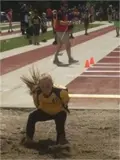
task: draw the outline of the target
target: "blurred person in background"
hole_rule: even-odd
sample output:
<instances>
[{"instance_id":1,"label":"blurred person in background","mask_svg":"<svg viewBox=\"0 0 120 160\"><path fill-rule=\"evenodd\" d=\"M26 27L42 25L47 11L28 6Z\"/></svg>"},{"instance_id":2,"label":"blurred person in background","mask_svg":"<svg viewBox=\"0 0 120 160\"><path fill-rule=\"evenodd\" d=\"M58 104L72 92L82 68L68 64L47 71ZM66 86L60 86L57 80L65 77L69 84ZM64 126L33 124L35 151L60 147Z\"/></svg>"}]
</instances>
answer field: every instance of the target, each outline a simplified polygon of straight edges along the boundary
<instances>
[{"instance_id":1,"label":"blurred person in background","mask_svg":"<svg viewBox=\"0 0 120 160\"><path fill-rule=\"evenodd\" d=\"M93 5L91 5L90 10L90 21L91 23L94 22L95 18L95 10Z\"/></svg>"},{"instance_id":2,"label":"blurred person in background","mask_svg":"<svg viewBox=\"0 0 120 160\"><path fill-rule=\"evenodd\" d=\"M112 11L113 13L112 9L112 5L108 5L110 6L107 8L108 21L110 23L112 23Z\"/></svg>"},{"instance_id":3,"label":"blurred person in background","mask_svg":"<svg viewBox=\"0 0 120 160\"><path fill-rule=\"evenodd\" d=\"M24 17L24 28L26 35L27 36L28 36L26 31L28 27L29 24L28 21L29 12L27 11L26 10ZM28 38L29 37L27 37L27 38Z\"/></svg>"},{"instance_id":4,"label":"blurred person in background","mask_svg":"<svg viewBox=\"0 0 120 160\"><path fill-rule=\"evenodd\" d=\"M84 15L86 8L83 4L81 7L81 25L84 21Z\"/></svg>"},{"instance_id":5,"label":"blurred person in background","mask_svg":"<svg viewBox=\"0 0 120 160\"><path fill-rule=\"evenodd\" d=\"M25 27L26 29L25 24L25 15L27 11L28 13L28 9L26 4L24 3L25 4L21 4L20 11L20 19L21 29L22 35L25 35Z\"/></svg>"},{"instance_id":6,"label":"blurred person in background","mask_svg":"<svg viewBox=\"0 0 120 160\"><path fill-rule=\"evenodd\" d=\"M74 21L74 15L71 9L68 9L67 16L68 21ZM71 25L71 30L69 31L70 37L72 40L74 38L73 33L73 27L75 26Z\"/></svg>"},{"instance_id":7,"label":"blurred person in background","mask_svg":"<svg viewBox=\"0 0 120 160\"><path fill-rule=\"evenodd\" d=\"M12 25L13 14L13 10L11 9L10 8L6 14L7 19L9 23L9 27L8 32L13 32Z\"/></svg>"},{"instance_id":8,"label":"blurred person in background","mask_svg":"<svg viewBox=\"0 0 120 160\"><path fill-rule=\"evenodd\" d=\"M114 20L114 25L116 29L116 37L119 37L120 23L120 12L119 8L117 8L115 9Z\"/></svg>"},{"instance_id":9,"label":"blurred person in background","mask_svg":"<svg viewBox=\"0 0 120 160\"><path fill-rule=\"evenodd\" d=\"M53 45L56 45L57 43L57 38L55 29L57 18L57 10L53 10L52 12L53 14L52 18L52 22L53 32L55 40L54 39Z\"/></svg>"},{"instance_id":10,"label":"blurred person in background","mask_svg":"<svg viewBox=\"0 0 120 160\"><path fill-rule=\"evenodd\" d=\"M85 31L85 35L88 35L88 30L90 18L89 10L87 8L84 14L84 25Z\"/></svg>"},{"instance_id":11,"label":"blurred person in background","mask_svg":"<svg viewBox=\"0 0 120 160\"><path fill-rule=\"evenodd\" d=\"M33 29L33 39L34 45L39 45L39 38L40 32L41 20L38 14L38 12L36 9L34 12L34 15L32 19Z\"/></svg>"},{"instance_id":12,"label":"blurred person in background","mask_svg":"<svg viewBox=\"0 0 120 160\"><path fill-rule=\"evenodd\" d=\"M42 14L41 21L41 25L42 37L43 37L42 42L46 42L47 41L45 33L47 32L47 20L46 13L44 11Z\"/></svg>"},{"instance_id":13,"label":"blurred person in background","mask_svg":"<svg viewBox=\"0 0 120 160\"><path fill-rule=\"evenodd\" d=\"M102 7L100 7L99 10L99 20L102 21L103 20L103 16L104 12Z\"/></svg>"},{"instance_id":14,"label":"blurred person in background","mask_svg":"<svg viewBox=\"0 0 120 160\"><path fill-rule=\"evenodd\" d=\"M53 12L52 14L52 9L51 8L47 8L46 12L46 16L48 21L48 26L51 27L52 16Z\"/></svg>"},{"instance_id":15,"label":"blurred person in background","mask_svg":"<svg viewBox=\"0 0 120 160\"><path fill-rule=\"evenodd\" d=\"M80 25L81 22L81 5L79 3L78 8L78 13L79 11L78 19Z\"/></svg>"},{"instance_id":16,"label":"blurred person in background","mask_svg":"<svg viewBox=\"0 0 120 160\"><path fill-rule=\"evenodd\" d=\"M34 16L34 14L31 10L28 14L28 24L26 30L26 34L30 45L31 44L33 43L32 39L33 41L33 27L32 20Z\"/></svg>"}]
</instances>

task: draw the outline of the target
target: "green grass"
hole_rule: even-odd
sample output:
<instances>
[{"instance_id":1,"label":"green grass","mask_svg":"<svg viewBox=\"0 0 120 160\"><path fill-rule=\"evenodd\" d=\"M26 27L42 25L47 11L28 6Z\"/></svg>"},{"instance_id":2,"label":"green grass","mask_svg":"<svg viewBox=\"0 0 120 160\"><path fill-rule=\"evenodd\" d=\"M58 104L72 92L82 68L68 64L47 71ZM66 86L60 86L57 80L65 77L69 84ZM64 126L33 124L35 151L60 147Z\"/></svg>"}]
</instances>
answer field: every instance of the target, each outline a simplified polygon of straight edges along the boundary
<instances>
[{"instance_id":1,"label":"green grass","mask_svg":"<svg viewBox=\"0 0 120 160\"><path fill-rule=\"evenodd\" d=\"M10 28L7 26L2 27L4 26L0 27L1 31L4 30L8 30ZM20 28L20 25L16 25L12 27L13 29L18 28Z\"/></svg>"},{"instance_id":2,"label":"green grass","mask_svg":"<svg viewBox=\"0 0 120 160\"><path fill-rule=\"evenodd\" d=\"M28 42L28 40L23 36L19 37L6 40L1 40L0 43L1 44L0 49L1 52L9 50L16 48L25 46L29 45ZM41 34L39 38L40 42L44 37L47 39L48 40L54 38L53 31L48 31L48 32L44 34L44 36L42 35ZM82 24L80 25L75 25L73 33L74 31L74 33L84 30L84 26ZM101 24L90 24L89 28L95 28L93 27L101 26Z\"/></svg>"}]
</instances>

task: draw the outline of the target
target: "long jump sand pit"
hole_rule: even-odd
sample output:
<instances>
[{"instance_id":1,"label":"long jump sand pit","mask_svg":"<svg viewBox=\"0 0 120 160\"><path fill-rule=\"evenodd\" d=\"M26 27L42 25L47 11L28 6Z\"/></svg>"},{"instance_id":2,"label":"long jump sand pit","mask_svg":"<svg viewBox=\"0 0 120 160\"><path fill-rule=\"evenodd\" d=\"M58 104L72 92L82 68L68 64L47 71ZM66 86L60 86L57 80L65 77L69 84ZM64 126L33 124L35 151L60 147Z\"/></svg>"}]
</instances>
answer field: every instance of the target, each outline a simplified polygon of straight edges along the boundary
<instances>
[{"instance_id":1,"label":"long jump sand pit","mask_svg":"<svg viewBox=\"0 0 120 160\"><path fill-rule=\"evenodd\" d=\"M119 110L86 110L88 109L82 110L72 110L70 115L68 117L66 124L66 131L67 137L71 145L71 150L70 154L65 154L61 152L57 151L47 151L48 145L49 145L55 142L56 134L54 121L44 122L37 123L36 130L34 138L37 144L30 148L26 148L20 144L20 141L23 136L22 128L26 123L27 118L31 110L1 109L0 117L1 119L0 135L1 145L1 160L19 160L26 159L24 160L51 159L80 159L84 160L89 159L108 159L110 160L115 159L119 159L119 120Z\"/></svg>"}]
</instances>

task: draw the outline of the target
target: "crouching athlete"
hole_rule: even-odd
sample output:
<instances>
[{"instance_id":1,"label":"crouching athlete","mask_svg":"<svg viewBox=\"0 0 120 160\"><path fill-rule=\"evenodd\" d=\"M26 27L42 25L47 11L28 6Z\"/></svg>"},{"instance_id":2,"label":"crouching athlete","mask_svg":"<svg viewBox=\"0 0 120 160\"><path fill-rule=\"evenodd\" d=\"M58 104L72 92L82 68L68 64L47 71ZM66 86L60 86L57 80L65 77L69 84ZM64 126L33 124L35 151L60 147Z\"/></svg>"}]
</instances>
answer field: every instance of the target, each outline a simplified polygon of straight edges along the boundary
<instances>
[{"instance_id":1,"label":"crouching athlete","mask_svg":"<svg viewBox=\"0 0 120 160\"><path fill-rule=\"evenodd\" d=\"M68 89L65 87L60 87L53 84L53 82L52 78L49 74L45 73L36 78L38 76L31 76L35 79L34 82L32 83L29 81L32 81L25 77L21 77L25 84L30 88L31 94L33 98L34 103L37 109L31 113L30 114L28 118L26 129L26 137L24 143L29 143L33 141L33 138L35 130L35 124L40 121L43 121L54 120L56 125L56 130L57 134L56 139L56 145L59 145L63 147L69 146L69 144L66 138L65 129L65 124L67 116L67 112L69 112L68 107L69 98ZM33 87L32 85L34 83Z\"/></svg>"}]
</instances>

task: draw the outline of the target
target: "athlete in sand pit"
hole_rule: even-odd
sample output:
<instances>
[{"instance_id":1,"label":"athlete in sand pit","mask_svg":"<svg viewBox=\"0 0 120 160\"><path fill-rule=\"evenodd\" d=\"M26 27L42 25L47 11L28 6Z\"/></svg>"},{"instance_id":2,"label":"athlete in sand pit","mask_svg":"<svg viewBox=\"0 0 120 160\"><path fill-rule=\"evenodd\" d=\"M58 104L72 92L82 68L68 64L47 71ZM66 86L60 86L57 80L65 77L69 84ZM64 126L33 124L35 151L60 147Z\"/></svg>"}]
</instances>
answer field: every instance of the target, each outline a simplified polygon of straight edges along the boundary
<instances>
[{"instance_id":1,"label":"athlete in sand pit","mask_svg":"<svg viewBox=\"0 0 120 160\"><path fill-rule=\"evenodd\" d=\"M66 139L65 130L65 124L67 116L67 112L69 112L68 108L69 96L68 91L66 87L61 87L54 85L52 78L48 73L45 73L40 75L39 72L35 73L35 70L31 72L31 77L34 79L32 80L26 77L21 77L23 81L27 86L30 90L30 92L33 98L34 103L36 107L36 110L35 110L31 113L29 115L26 128L26 136L23 143L25 144L29 144L33 142L33 138L35 130L35 124L39 121L43 121L54 120L56 125L56 130L57 134L56 141L56 145L60 145L61 147L65 147L70 145Z\"/></svg>"}]
</instances>

